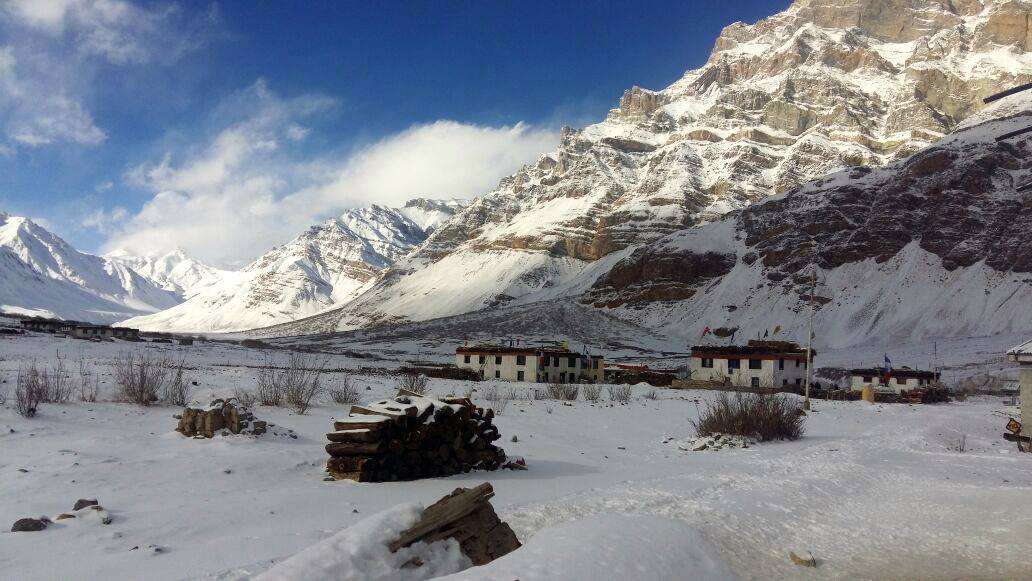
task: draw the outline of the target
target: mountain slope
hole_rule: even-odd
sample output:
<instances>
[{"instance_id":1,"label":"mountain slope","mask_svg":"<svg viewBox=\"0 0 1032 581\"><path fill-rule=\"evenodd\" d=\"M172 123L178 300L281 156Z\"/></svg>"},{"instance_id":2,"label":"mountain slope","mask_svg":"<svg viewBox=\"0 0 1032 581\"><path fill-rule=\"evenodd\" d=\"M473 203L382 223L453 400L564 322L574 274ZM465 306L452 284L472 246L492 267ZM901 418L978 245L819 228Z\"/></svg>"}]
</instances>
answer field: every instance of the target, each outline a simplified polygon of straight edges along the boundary
<instances>
[{"instance_id":1,"label":"mountain slope","mask_svg":"<svg viewBox=\"0 0 1032 581\"><path fill-rule=\"evenodd\" d=\"M143 256L136 256L124 250L118 250L105 254L104 258L123 264L150 281L156 286L173 293L182 300L189 298L217 282L227 274L226 272L209 266L189 256L181 249L176 248L168 253Z\"/></svg>"},{"instance_id":2,"label":"mountain slope","mask_svg":"<svg viewBox=\"0 0 1032 581\"><path fill-rule=\"evenodd\" d=\"M732 214L719 221L671 235L633 253L607 273L580 299L617 316L677 335L698 339L705 328L738 328L746 338L779 329L778 336L804 340L813 263L817 269L815 328L819 345L837 347L877 340L883 343L936 337L984 335L1032 330L1032 192L1017 192L1018 186L1032 182L1032 144L1027 137L996 144L994 137L1032 124L1032 93L1011 97L968 120L954 134L907 159L878 169L861 168L840 172Z\"/></svg>"},{"instance_id":3,"label":"mountain slope","mask_svg":"<svg viewBox=\"0 0 1032 581\"><path fill-rule=\"evenodd\" d=\"M322 320L328 329L345 329L458 314L492 306L536 301L582 293L605 271L636 248L846 167L875 167L901 159L939 139L980 108L980 98L1006 86L1032 80L1032 56L1027 1L914 2L874 0L838 0L833 6L817 0L798 0L785 11L753 25L733 24L722 31L707 62L660 92L630 88L604 122L579 130L564 129L558 149L505 179L497 189L471 203L363 295Z\"/></svg>"},{"instance_id":4,"label":"mountain slope","mask_svg":"<svg viewBox=\"0 0 1032 581\"><path fill-rule=\"evenodd\" d=\"M182 331L231 331L259 327L291 320L313 314L354 298L373 283L383 271L427 238L427 230L432 230L451 215L455 202L443 203L427 200L412 200L402 209L377 206L349 211L340 216L313 227L282 247L274 248L238 272L223 273L221 280L202 289L183 303L160 313L128 320L124 323L146 329Z\"/></svg>"},{"instance_id":5,"label":"mountain slope","mask_svg":"<svg viewBox=\"0 0 1032 581\"><path fill-rule=\"evenodd\" d=\"M77 251L60 238L28 219L0 213L0 308L9 311L104 323L111 323L131 316L154 312L174 305L179 301L174 293L159 288L122 263Z\"/></svg>"}]
</instances>

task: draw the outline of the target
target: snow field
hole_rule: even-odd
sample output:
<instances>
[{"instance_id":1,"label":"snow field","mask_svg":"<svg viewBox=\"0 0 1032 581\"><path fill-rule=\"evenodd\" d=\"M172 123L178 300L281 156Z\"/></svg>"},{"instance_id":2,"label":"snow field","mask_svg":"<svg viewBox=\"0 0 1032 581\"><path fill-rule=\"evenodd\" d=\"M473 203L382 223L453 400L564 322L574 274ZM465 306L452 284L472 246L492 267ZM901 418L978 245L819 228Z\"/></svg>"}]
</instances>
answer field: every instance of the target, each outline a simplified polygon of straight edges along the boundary
<instances>
[{"instance_id":1,"label":"snow field","mask_svg":"<svg viewBox=\"0 0 1032 581\"><path fill-rule=\"evenodd\" d=\"M636 386L631 404L512 400L497 421L507 455L526 457L529 471L479 472L414 482L371 484L323 481L325 434L347 409L324 403L302 417L280 408L257 407L255 416L275 424L276 435L192 440L174 433L176 409L105 402L45 405L36 419L22 419L8 405L0 410L0 531L19 518L68 512L76 499L96 497L115 520L110 524L62 521L39 533L0 533L0 568L9 579L127 578L170 579L246 579L293 563L304 573L329 559L358 559L369 573L386 564L383 553L365 558L373 536L363 519L399 518L414 503L428 505L455 488L491 481L496 490L493 506L527 546L492 564L458 574L460 578L495 579L594 578L670 578L665 571L699 571L699 578L792 579L801 578L959 577L1020 578L1032 568L1032 461L999 437L1007 416L1016 412L991 399L932 406L872 405L861 402L816 402L803 439L731 450L686 452L676 445L693 434L690 423L713 392L659 390L659 401L644 400L645 386ZM53 364L58 349L70 370L79 349L103 370L111 357L126 348L170 349L186 356L199 401L253 387L261 352L211 342L190 347L81 342L34 335L0 338L0 366L11 384L16 367L34 357L42 364ZM392 377L362 375L355 378L366 402L393 393ZM811 550L820 564L816 572L800 569L787 560L790 551ZM431 379L434 396L486 385ZM458 570L442 548L419 548L436 553L434 575ZM382 364L335 356L330 367ZM102 399L111 399L113 385L102 370ZM348 551L323 550L347 538ZM964 435L966 451L954 450Z\"/></svg>"}]
</instances>

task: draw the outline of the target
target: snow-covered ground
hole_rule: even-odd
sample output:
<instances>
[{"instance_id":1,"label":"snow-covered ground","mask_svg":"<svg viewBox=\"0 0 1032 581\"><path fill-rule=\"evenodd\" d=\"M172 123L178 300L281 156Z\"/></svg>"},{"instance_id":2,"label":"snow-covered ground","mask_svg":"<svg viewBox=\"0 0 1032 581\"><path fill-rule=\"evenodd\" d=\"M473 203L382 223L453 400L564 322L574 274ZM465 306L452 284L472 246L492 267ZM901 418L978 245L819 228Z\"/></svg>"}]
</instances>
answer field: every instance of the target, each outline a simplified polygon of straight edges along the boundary
<instances>
[{"instance_id":1,"label":"snow-covered ground","mask_svg":"<svg viewBox=\"0 0 1032 581\"><path fill-rule=\"evenodd\" d=\"M429 504L455 488L490 481L497 491L493 504L527 547L486 567L457 574L464 579L608 578L604 565L628 578L670 578L668 572L710 559L701 577L784 578L1023 578L1032 568L1032 455L1022 455L1000 437L1006 418L1017 413L994 398L931 406L816 401L802 440L715 451L692 452L682 449L693 433L690 423L712 392L658 390L658 400L644 398L649 388L637 386L631 404L510 401L497 420L508 455L526 457L529 471L479 472L414 482L369 484L324 481L324 434L347 409L325 402L302 417L284 409L258 407L256 415L275 424L275 435L192 440L174 433L176 409L105 402L45 405L34 420L16 416L10 401L0 411L0 519L3 531L19 518L68 512L77 498L97 498L115 520L106 526L88 519L63 520L38 533L0 533L0 577L15 579L247 579L381 511L409 503ZM75 371L80 354L102 373L102 400L113 398L110 359L125 349L170 350L186 357L199 401L253 387L263 352L226 344L171 345L85 342L39 335L0 336L0 371L13 391L14 371L34 358L42 365L53 365L59 353L69 371ZM382 397L395 389L390 376L370 374L355 378L365 399ZM794 566L787 557L791 551L811 551L820 565L815 571ZM331 368L378 366L384 362L329 355ZM475 384L431 379L432 393L463 392Z\"/></svg>"}]
</instances>

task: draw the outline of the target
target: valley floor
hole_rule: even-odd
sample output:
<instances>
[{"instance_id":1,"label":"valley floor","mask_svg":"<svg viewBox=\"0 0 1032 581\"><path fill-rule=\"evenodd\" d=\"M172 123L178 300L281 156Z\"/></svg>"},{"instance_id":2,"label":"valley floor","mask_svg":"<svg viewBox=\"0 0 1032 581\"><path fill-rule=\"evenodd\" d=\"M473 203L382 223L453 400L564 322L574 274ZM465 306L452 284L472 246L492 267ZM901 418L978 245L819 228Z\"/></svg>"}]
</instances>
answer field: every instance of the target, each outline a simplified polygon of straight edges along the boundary
<instances>
[{"instance_id":1,"label":"valley floor","mask_svg":"<svg viewBox=\"0 0 1032 581\"><path fill-rule=\"evenodd\" d=\"M658 390L658 400L644 398L649 388L637 387L629 404L512 400L497 420L508 455L526 457L529 471L480 472L415 482L370 484L324 481L324 434L347 409L325 403L302 417L282 409L258 407L255 415L276 424L266 436L192 440L174 433L176 409L106 402L45 405L34 420L16 416L11 401L0 409L0 523L4 531L18 518L68 512L77 498L97 497L115 519L108 527L86 519L60 521L40 533L0 533L0 577L14 579L244 579L374 513L404 502L430 503L456 487L491 481L497 494L492 503L524 542L568 522L591 517L621 526L603 515L649 515L677 520L698 531L730 569L745 579L800 578L1027 578L1032 572L1032 455L1023 455L1000 437L1007 417L1017 412L990 398L930 406L817 401L799 441L761 444L746 449L692 452L683 449L699 411L712 392ZM191 347L87 343L41 336L0 337L0 369L13 391L14 371L32 358L53 365L59 352L70 372L81 354L107 375L111 358L126 348L173 350L187 357L200 401L254 387L255 366L265 362L262 353L234 346L209 343ZM370 399L394 393L394 379L381 375L357 376L362 396ZM628 533L620 550L664 560L656 539ZM816 570L798 568L787 559L791 551L811 551L820 564ZM470 383L431 379L431 393L465 392ZM639 579L658 578L661 562L642 561ZM571 555L586 564L580 577L602 579L606 573L591 569L591 556ZM337 356L329 367L348 367L370 363ZM104 399L113 398L111 377L103 374ZM542 578L529 571L521 579Z\"/></svg>"}]
</instances>

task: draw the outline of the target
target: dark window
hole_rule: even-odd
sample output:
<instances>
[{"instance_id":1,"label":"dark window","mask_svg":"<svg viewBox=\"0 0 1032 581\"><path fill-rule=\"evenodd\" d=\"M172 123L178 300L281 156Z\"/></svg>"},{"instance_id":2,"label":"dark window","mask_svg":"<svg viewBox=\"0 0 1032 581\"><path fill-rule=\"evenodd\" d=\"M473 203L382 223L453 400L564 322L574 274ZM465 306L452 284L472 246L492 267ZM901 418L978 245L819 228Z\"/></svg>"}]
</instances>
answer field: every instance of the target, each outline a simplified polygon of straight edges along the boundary
<instances>
[{"instance_id":1,"label":"dark window","mask_svg":"<svg viewBox=\"0 0 1032 581\"><path fill-rule=\"evenodd\" d=\"M728 369L740 369L740 360L738 359L728 359L727 362Z\"/></svg>"},{"instance_id":2,"label":"dark window","mask_svg":"<svg viewBox=\"0 0 1032 581\"><path fill-rule=\"evenodd\" d=\"M566 374L565 372L561 372L559 375L559 382L561 383L565 383L566 381Z\"/></svg>"},{"instance_id":3,"label":"dark window","mask_svg":"<svg viewBox=\"0 0 1032 581\"><path fill-rule=\"evenodd\" d=\"M517 372L517 380L520 381L524 381L525 373L525 372L521 370Z\"/></svg>"},{"instance_id":4,"label":"dark window","mask_svg":"<svg viewBox=\"0 0 1032 581\"><path fill-rule=\"evenodd\" d=\"M495 370L494 375L495 378L500 378L500 370Z\"/></svg>"},{"instance_id":5,"label":"dark window","mask_svg":"<svg viewBox=\"0 0 1032 581\"><path fill-rule=\"evenodd\" d=\"M481 364L485 364L486 362L486 356L480 354L478 362Z\"/></svg>"},{"instance_id":6,"label":"dark window","mask_svg":"<svg viewBox=\"0 0 1032 581\"><path fill-rule=\"evenodd\" d=\"M464 363L470 363L471 361L471 356L469 355L465 355L464 358Z\"/></svg>"},{"instance_id":7,"label":"dark window","mask_svg":"<svg viewBox=\"0 0 1032 581\"><path fill-rule=\"evenodd\" d=\"M749 369L762 369L762 361L759 359L749 359Z\"/></svg>"},{"instance_id":8,"label":"dark window","mask_svg":"<svg viewBox=\"0 0 1032 581\"><path fill-rule=\"evenodd\" d=\"M896 383L899 385L905 385L906 383L906 379L900 378L896 378Z\"/></svg>"},{"instance_id":9,"label":"dark window","mask_svg":"<svg viewBox=\"0 0 1032 581\"><path fill-rule=\"evenodd\" d=\"M577 358L574 356L570 356L568 359L568 367L576 369L577 365Z\"/></svg>"},{"instance_id":10,"label":"dark window","mask_svg":"<svg viewBox=\"0 0 1032 581\"><path fill-rule=\"evenodd\" d=\"M524 355L517 355L516 359L517 365L526 365L526 356ZM522 372L520 372L520 375L522 375ZM520 379L522 380L522 376Z\"/></svg>"},{"instance_id":11,"label":"dark window","mask_svg":"<svg viewBox=\"0 0 1032 581\"><path fill-rule=\"evenodd\" d=\"M501 365L502 363L502 356L495 356L495 364L497 365Z\"/></svg>"},{"instance_id":12,"label":"dark window","mask_svg":"<svg viewBox=\"0 0 1032 581\"><path fill-rule=\"evenodd\" d=\"M760 379L757 377L752 377L751 380L751 387L759 387L760 385Z\"/></svg>"},{"instance_id":13,"label":"dark window","mask_svg":"<svg viewBox=\"0 0 1032 581\"><path fill-rule=\"evenodd\" d=\"M800 367L801 363L801 361L797 359L798 360L795 360L796 365L795 365L797 368Z\"/></svg>"},{"instance_id":14,"label":"dark window","mask_svg":"<svg viewBox=\"0 0 1032 581\"><path fill-rule=\"evenodd\" d=\"M802 384L802 380L801 378L797 378L795 381L796 386L801 386Z\"/></svg>"},{"instance_id":15,"label":"dark window","mask_svg":"<svg viewBox=\"0 0 1032 581\"><path fill-rule=\"evenodd\" d=\"M599 361L598 359L594 359L592 362L592 369L596 369L596 371L599 367Z\"/></svg>"},{"instance_id":16,"label":"dark window","mask_svg":"<svg viewBox=\"0 0 1032 581\"><path fill-rule=\"evenodd\" d=\"M872 381L872 376L863 376L862 378L862 382L865 383L871 383Z\"/></svg>"},{"instance_id":17,"label":"dark window","mask_svg":"<svg viewBox=\"0 0 1032 581\"><path fill-rule=\"evenodd\" d=\"M553 356L552 365L554 367L559 367L559 356Z\"/></svg>"},{"instance_id":18,"label":"dark window","mask_svg":"<svg viewBox=\"0 0 1032 581\"><path fill-rule=\"evenodd\" d=\"M702 358L701 361L701 366L704 368L713 368L713 359L711 358Z\"/></svg>"},{"instance_id":19,"label":"dark window","mask_svg":"<svg viewBox=\"0 0 1032 581\"><path fill-rule=\"evenodd\" d=\"M784 365L785 361L784 358L780 358L779 361L779 370L784 370Z\"/></svg>"},{"instance_id":20,"label":"dark window","mask_svg":"<svg viewBox=\"0 0 1032 581\"><path fill-rule=\"evenodd\" d=\"M787 386L788 385L788 381L787 379L783 379L783 386Z\"/></svg>"}]
</instances>

